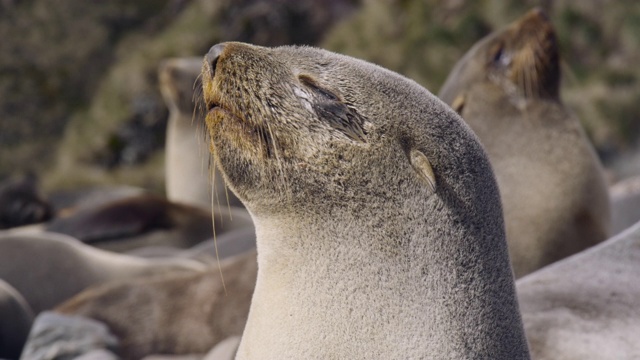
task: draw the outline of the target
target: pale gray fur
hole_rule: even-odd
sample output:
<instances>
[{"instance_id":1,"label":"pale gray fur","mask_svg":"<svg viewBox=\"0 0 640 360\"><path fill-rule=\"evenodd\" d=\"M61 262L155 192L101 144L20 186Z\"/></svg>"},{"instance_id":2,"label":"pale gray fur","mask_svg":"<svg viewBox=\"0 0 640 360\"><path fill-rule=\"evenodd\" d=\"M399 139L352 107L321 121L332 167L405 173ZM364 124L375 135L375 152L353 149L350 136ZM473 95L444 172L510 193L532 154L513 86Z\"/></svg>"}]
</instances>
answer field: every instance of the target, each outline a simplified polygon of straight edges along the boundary
<instances>
[{"instance_id":1,"label":"pale gray fur","mask_svg":"<svg viewBox=\"0 0 640 360\"><path fill-rule=\"evenodd\" d=\"M555 42L540 40L548 35L554 37L551 26L539 10L534 10L508 27L495 32L479 42L456 64L442 88L439 95L445 102L460 109L460 113L480 139L488 154L501 192L509 250L515 274L519 277L605 240L609 234L610 216L608 195L601 165L576 116L562 102L558 94L559 74L555 73L559 66L558 59L551 53L558 50ZM491 53L499 46L504 46L502 52L510 63L527 74L529 82L521 88L509 78L515 70L511 68L502 69L491 60L498 56ZM546 63L529 68L531 57Z\"/></svg>"},{"instance_id":2,"label":"pale gray fur","mask_svg":"<svg viewBox=\"0 0 640 360\"><path fill-rule=\"evenodd\" d=\"M0 278L19 290L36 314L53 307L90 286L112 280L123 279L144 275L191 271L202 269L204 265L194 260L184 259L145 259L112 253L94 248L67 236L51 233L13 235L0 233Z\"/></svg>"},{"instance_id":3,"label":"pale gray fur","mask_svg":"<svg viewBox=\"0 0 640 360\"><path fill-rule=\"evenodd\" d=\"M631 228L605 242L518 280L517 287L523 319L533 358L537 360L578 360L587 359L610 360L625 360L640 359L640 222Z\"/></svg>"},{"instance_id":4,"label":"pale gray fur","mask_svg":"<svg viewBox=\"0 0 640 360\"><path fill-rule=\"evenodd\" d=\"M159 71L160 88L165 102L170 112L167 129L165 155L166 194L169 200L199 206L210 209L212 204L226 207L229 204L233 206L243 206L231 191L227 190L223 177L213 166L210 170L215 172L210 182L209 175L209 147L206 141L202 127L203 114L202 109L197 109L197 104L202 102L200 90L201 86L198 80L203 62L201 57L179 58L165 60L161 65ZM213 201L211 188L215 191Z\"/></svg>"},{"instance_id":5,"label":"pale gray fur","mask_svg":"<svg viewBox=\"0 0 640 360\"><path fill-rule=\"evenodd\" d=\"M217 62L214 80L210 79L208 62L203 72L204 95L209 107L213 108L206 121L214 124L217 111L243 117L244 121L229 115L211 129L216 158L230 185L248 208L256 224L259 272L248 321L236 359L528 359L528 354L509 264L498 190L487 158L476 137L457 114L417 83L370 63L318 49L303 47L264 48L229 42ZM302 81L301 75L308 76L321 88L333 93L343 105L333 104L362 118L363 136L356 141L318 115L312 107L329 98ZM251 151L260 145L248 141L246 132L234 132L242 123L268 125L276 153L264 158ZM413 149L422 152L431 164L437 182L435 193L410 164L409 154ZM220 91L220 104L212 104L213 92ZM233 93L233 89L252 89L245 93Z\"/></svg>"}]
</instances>

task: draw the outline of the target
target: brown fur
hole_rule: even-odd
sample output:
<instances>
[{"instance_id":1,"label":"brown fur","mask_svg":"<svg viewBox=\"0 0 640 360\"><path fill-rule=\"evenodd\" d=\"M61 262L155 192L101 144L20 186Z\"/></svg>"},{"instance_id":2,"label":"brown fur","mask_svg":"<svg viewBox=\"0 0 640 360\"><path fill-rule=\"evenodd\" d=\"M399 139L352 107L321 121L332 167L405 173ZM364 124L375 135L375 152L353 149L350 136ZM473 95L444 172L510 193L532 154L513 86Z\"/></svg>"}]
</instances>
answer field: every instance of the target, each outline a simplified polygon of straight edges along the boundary
<instances>
[{"instance_id":1,"label":"brown fur","mask_svg":"<svg viewBox=\"0 0 640 360\"><path fill-rule=\"evenodd\" d=\"M208 161L208 145L205 140L203 102L202 97L200 76L202 61L202 57L166 59L159 68L159 79L160 87L164 100L170 111L165 152L166 186L167 197L171 200L210 208L212 204L221 207L231 206L244 207L232 192L227 190L223 177L214 167L209 167Z\"/></svg>"},{"instance_id":2,"label":"brown fur","mask_svg":"<svg viewBox=\"0 0 640 360\"><path fill-rule=\"evenodd\" d=\"M577 118L562 102L559 96L560 73L557 40L552 26L541 10L535 9L504 29L494 32L474 46L454 68L440 92L440 97L458 111L479 137L486 149L495 172L501 192L510 255L515 273L518 277L605 240L609 232L610 220L608 195L601 165Z\"/></svg>"},{"instance_id":3,"label":"brown fur","mask_svg":"<svg viewBox=\"0 0 640 360\"><path fill-rule=\"evenodd\" d=\"M196 273L149 277L128 281L120 281L89 289L57 307L56 311L64 314L85 316L105 323L120 340L119 355L126 359L138 359L149 354L178 354L205 353L219 342L230 336L241 334L244 328L255 283L257 267L255 250L229 259L222 264L226 293L221 280L221 275L217 266Z\"/></svg>"},{"instance_id":4,"label":"brown fur","mask_svg":"<svg viewBox=\"0 0 640 360\"><path fill-rule=\"evenodd\" d=\"M46 230L69 235L103 249L121 252L147 246L174 246L180 248L189 248L213 236L213 229L219 234L242 228L252 228L252 222L246 212L240 209L215 208L213 218L210 211L197 207L168 201L160 196L142 195L111 202L94 208L79 211L70 216L56 219L47 225ZM215 220L215 228L211 223Z\"/></svg>"},{"instance_id":5,"label":"brown fur","mask_svg":"<svg viewBox=\"0 0 640 360\"><path fill-rule=\"evenodd\" d=\"M194 260L184 259L145 259L108 252L84 244L70 237L53 233L21 234L0 234L0 277L21 293L35 313L50 309L90 286L119 279L127 279L152 274L167 274L193 271L203 268L202 264Z\"/></svg>"}]
</instances>

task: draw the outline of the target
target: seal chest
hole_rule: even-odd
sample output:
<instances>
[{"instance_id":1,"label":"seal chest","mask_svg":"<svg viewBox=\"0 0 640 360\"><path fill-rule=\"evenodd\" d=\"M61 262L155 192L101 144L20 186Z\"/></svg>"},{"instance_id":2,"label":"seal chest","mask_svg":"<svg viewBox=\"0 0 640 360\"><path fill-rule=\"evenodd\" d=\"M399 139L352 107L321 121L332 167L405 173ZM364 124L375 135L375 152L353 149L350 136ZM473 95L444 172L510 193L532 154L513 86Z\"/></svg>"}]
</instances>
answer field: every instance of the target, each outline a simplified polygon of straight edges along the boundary
<instances>
[{"instance_id":1,"label":"seal chest","mask_svg":"<svg viewBox=\"0 0 640 360\"><path fill-rule=\"evenodd\" d=\"M415 358L467 358L528 359L507 251L499 195L486 155L471 131L453 111L422 87L404 77L363 61L309 47L264 48L240 43L215 44L205 58L202 76L212 154L232 189L249 210L256 225L259 272L248 321L238 352L238 359Z\"/></svg>"}]
</instances>

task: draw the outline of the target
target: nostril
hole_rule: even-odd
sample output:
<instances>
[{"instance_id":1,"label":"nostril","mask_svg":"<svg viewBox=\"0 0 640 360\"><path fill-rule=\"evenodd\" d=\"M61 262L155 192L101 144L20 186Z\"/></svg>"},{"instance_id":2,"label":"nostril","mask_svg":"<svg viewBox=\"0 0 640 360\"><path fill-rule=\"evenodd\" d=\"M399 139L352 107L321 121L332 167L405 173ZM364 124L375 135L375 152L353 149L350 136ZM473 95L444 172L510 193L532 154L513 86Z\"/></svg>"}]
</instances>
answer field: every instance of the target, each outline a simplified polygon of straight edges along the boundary
<instances>
[{"instance_id":1,"label":"nostril","mask_svg":"<svg viewBox=\"0 0 640 360\"><path fill-rule=\"evenodd\" d=\"M205 61L209 64L210 74L213 77L215 73L215 70L219 56L221 55L226 45L223 43L219 44L217 44L211 47L209 51L205 56Z\"/></svg>"}]
</instances>

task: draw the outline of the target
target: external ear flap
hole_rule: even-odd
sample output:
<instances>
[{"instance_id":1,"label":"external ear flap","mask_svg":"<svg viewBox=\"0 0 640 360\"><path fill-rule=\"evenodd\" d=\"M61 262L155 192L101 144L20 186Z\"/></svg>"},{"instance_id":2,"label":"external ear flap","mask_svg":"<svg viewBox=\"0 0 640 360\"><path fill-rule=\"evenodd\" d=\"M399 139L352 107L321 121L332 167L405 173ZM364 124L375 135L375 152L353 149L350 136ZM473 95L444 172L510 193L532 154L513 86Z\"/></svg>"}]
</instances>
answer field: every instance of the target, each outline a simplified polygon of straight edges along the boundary
<instances>
[{"instance_id":1,"label":"external ear flap","mask_svg":"<svg viewBox=\"0 0 640 360\"><path fill-rule=\"evenodd\" d=\"M464 94L459 94L454 100L451 106L453 110L457 112L460 116L461 114L465 104L465 98Z\"/></svg>"},{"instance_id":2,"label":"external ear flap","mask_svg":"<svg viewBox=\"0 0 640 360\"><path fill-rule=\"evenodd\" d=\"M436 191L436 181L434 173L430 163L427 157L420 151L413 149L410 153L410 161L412 165L418 174L424 181L433 193Z\"/></svg>"}]
</instances>

